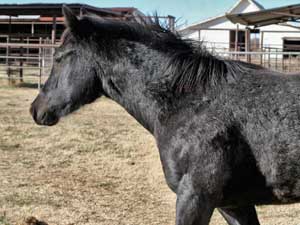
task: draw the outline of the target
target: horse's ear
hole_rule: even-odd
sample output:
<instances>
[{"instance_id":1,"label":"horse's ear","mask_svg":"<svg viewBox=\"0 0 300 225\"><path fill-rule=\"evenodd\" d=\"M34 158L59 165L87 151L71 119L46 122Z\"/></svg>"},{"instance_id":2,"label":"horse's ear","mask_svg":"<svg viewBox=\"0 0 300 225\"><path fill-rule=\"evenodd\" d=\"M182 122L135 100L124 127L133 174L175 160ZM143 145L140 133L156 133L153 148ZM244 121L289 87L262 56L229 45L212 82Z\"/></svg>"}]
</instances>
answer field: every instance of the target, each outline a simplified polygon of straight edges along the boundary
<instances>
[{"instance_id":1,"label":"horse's ear","mask_svg":"<svg viewBox=\"0 0 300 225\"><path fill-rule=\"evenodd\" d=\"M77 27L79 23L79 21L75 14L74 13L70 8L65 5L63 5L62 9L64 17L65 17L65 23L66 27L73 31L76 30Z\"/></svg>"}]
</instances>

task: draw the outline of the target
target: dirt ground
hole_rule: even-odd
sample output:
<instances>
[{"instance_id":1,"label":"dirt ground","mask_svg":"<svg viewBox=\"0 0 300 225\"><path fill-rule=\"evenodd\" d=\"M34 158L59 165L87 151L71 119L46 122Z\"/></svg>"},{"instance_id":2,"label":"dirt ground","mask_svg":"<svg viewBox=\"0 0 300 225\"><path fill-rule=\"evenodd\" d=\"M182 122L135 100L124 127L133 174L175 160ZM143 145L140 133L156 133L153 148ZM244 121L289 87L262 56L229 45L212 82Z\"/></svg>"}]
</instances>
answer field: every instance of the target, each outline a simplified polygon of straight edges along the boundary
<instances>
[{"instance_id":1,"label":"dirt ground","mask_svg":"<svg viewBox=\"0 0 300 225\"><path fill-rule=\"evenodd\" d=\"M57 125L53 127L42 127L34 124L28 112L29 105L37 93L37 89L21 88L12 88L0 84L0 225L14 225L31 215L52 225L170 225L174 225L175 211L175 196L168 188L164 180L158 153L154 140L141 126L120 107L108 99L102 99L65 118ZM278 206L258 207L259 216L263 225L300 225L300 204L285 206ZM215 213L210 225L222 225L226 224L219 214Z\"/></svg>"}]
</instances>

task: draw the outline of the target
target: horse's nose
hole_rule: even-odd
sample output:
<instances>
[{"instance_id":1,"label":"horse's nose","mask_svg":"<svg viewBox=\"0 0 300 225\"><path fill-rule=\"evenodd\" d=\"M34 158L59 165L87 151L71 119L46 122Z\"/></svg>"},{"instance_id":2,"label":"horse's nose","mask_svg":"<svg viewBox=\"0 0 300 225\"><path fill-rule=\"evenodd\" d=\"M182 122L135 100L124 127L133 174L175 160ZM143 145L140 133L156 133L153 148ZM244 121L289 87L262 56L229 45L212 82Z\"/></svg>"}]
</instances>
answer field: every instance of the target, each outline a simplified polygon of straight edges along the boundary
<instances>
[{"instance_id":1,"label":"horse's nose","mask_svg":"<svg viewBox=\"0 0 300 225\"><path fill-rule=\"evenodd\" d=\"M30 110L30 114L31 114L33 118L36 123L40 124L42 115L44 114L45 109L45 99L40 93L36 98L31 105Z\"/></svg>"},{"instance_id":2,"label":"horse's nose","mask_svg":"<svg viewBox=\"0 0 300 225\"><path fill-rule=\"evenodd\" d=\"M37 97L31 105L30 110L30 112L35 122L39 125L45 125L50 126L55 125L58 121L59 119L54 112L54 111L49 110L49 105L48 98L41 94L37 96Z\"/></svg>"}]
</instances>

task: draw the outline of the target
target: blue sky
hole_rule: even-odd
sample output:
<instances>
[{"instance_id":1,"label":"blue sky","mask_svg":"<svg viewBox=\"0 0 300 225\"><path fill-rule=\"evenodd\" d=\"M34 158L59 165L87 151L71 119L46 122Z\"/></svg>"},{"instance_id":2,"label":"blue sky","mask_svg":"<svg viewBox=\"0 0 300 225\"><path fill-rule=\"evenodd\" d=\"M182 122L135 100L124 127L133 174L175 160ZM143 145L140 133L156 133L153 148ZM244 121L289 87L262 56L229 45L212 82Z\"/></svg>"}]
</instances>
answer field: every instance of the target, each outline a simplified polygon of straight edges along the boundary
<instances>
[{"instance_id":1,"label":"blue sky","mask_svg":"<svg viewBox=\"0 0 300 225\"><path fill-rule=\"evenodd\" d=\"M187 22L189 24L195 22L200 21L206 18L218 15L224 12L229 9L234 5L237 0L84 0L86 1L78 0L0 0L0 4L19 3L31 3L35 2L44 3L83 3L101 7L135 7L139 9L143 12L147 14L151 14L155 11L162 15L173 15L177 18L180 18L180 22L183 23ZM256 0L266 8L278 7L279 6L295 4L300 4L300 0Z\"/></svg>"}]
</instances>

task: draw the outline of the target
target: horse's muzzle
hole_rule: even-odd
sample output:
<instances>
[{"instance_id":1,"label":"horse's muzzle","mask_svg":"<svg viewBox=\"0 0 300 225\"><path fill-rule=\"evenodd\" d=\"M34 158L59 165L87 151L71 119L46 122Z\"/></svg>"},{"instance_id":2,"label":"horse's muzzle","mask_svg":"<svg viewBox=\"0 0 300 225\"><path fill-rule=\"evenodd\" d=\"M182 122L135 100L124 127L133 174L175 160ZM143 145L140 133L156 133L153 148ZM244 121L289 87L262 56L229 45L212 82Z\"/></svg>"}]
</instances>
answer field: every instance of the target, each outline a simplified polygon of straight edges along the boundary
<instances>
[{"instance_id":1,"label":"horse's muzzle","mask_svg":"<svg viewBox=\"0 0 300 225\"><path fill-rule=\"evenodd\" d=\"M53 126L54 125L59 121L59 119L56 115L55 112L52 112L47 105L47 98L40 94L39 94L32 104L31 103L30 112L35 122L39 125Z\"/></svg>"}]
</instances>

